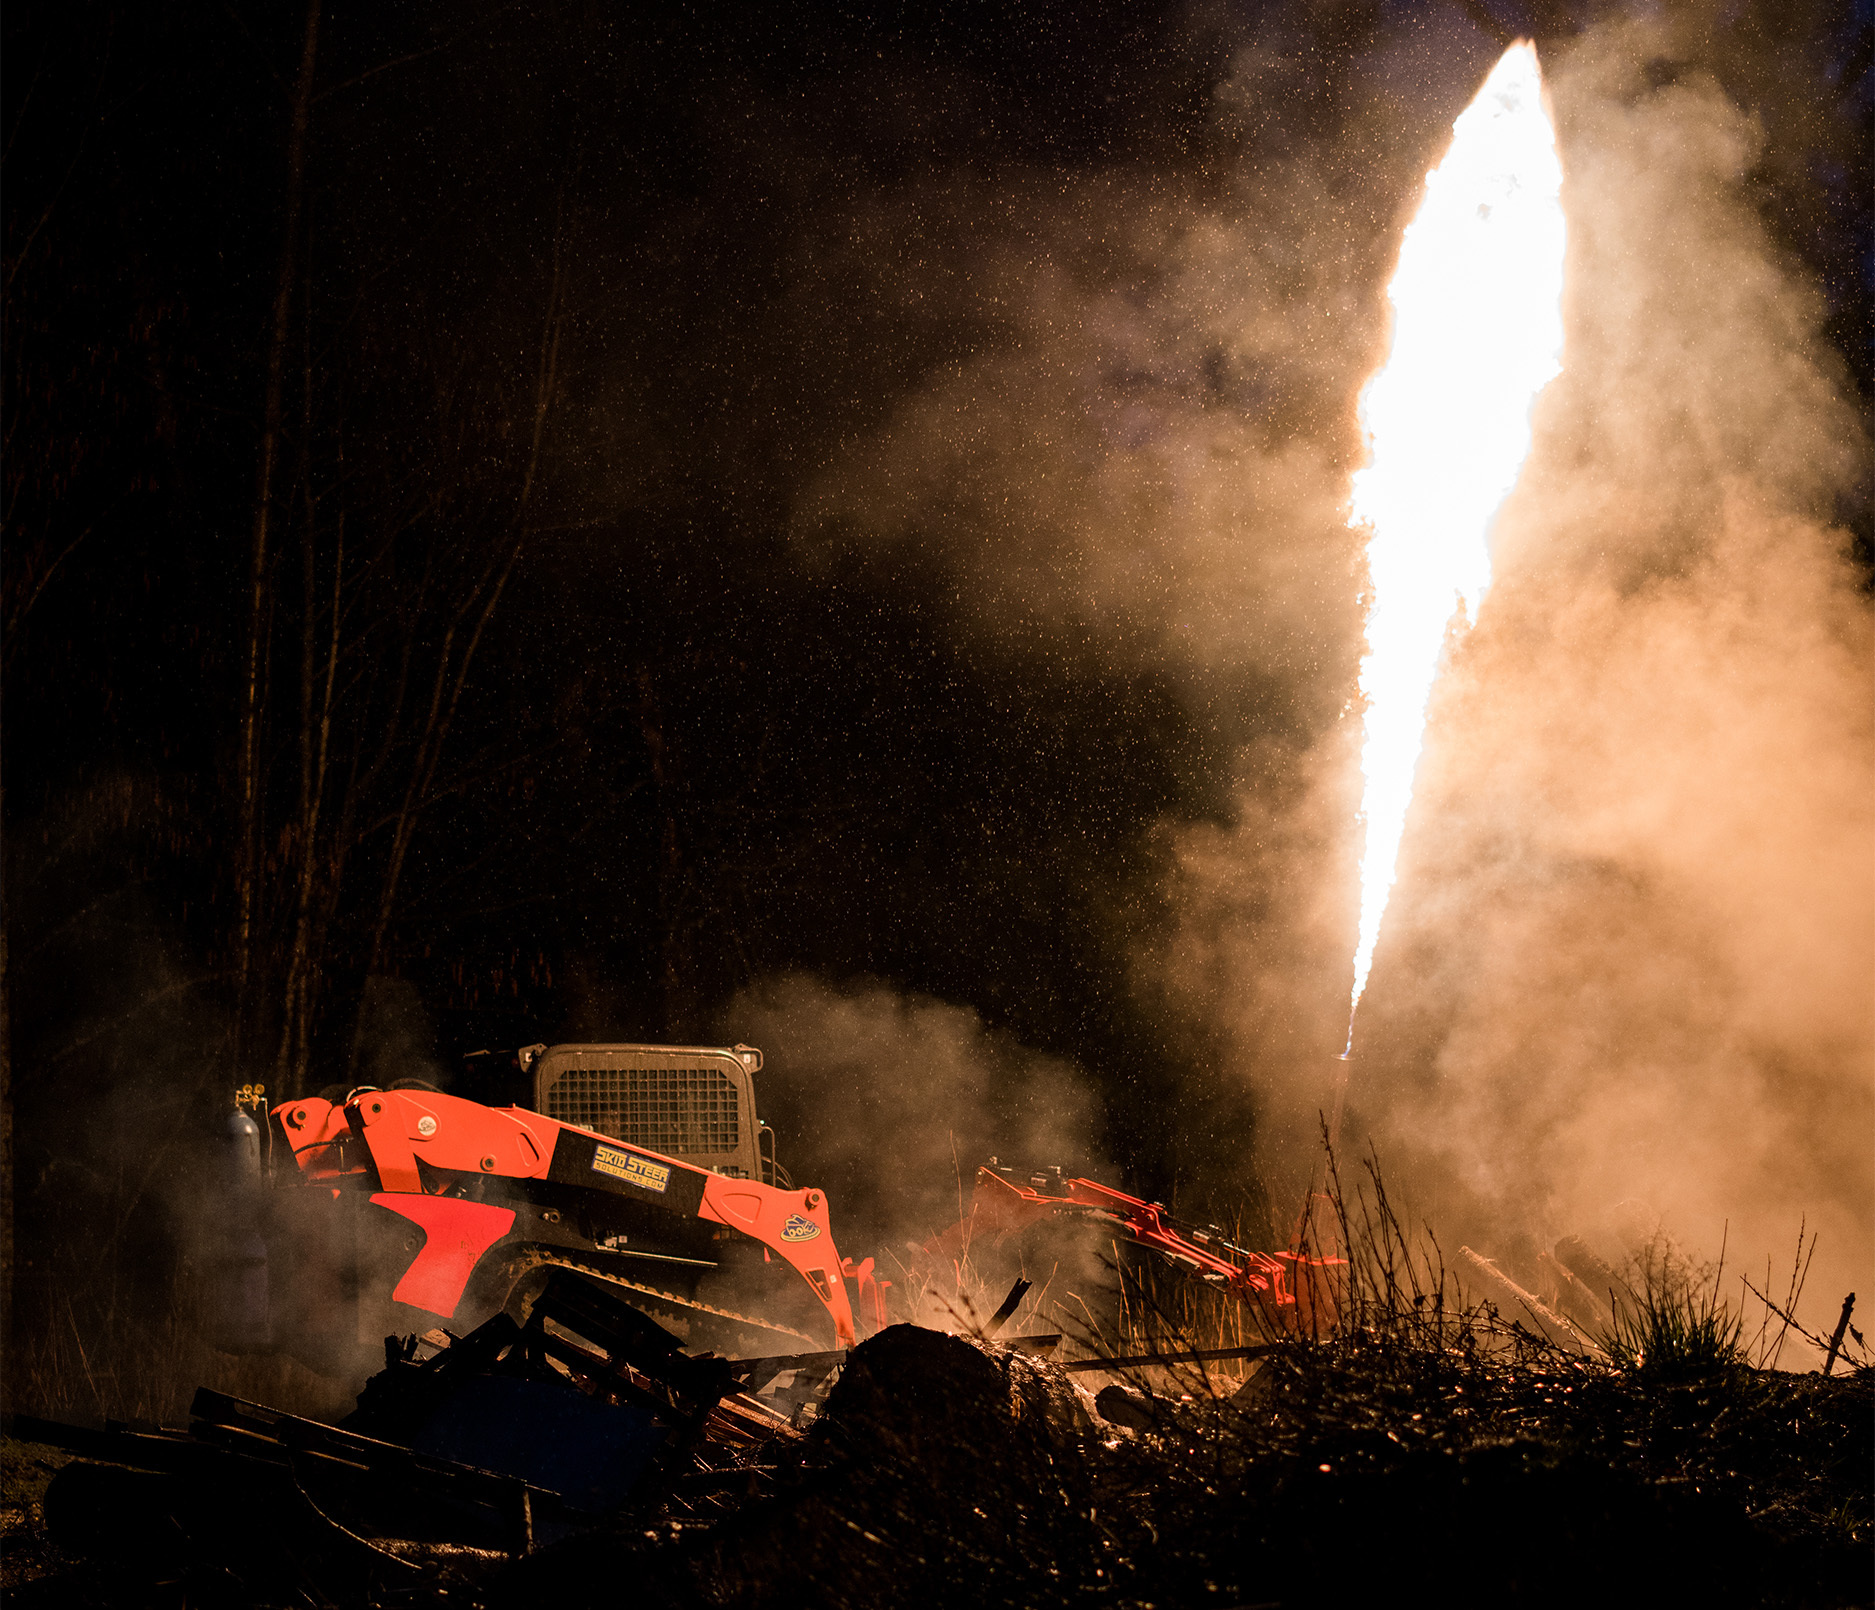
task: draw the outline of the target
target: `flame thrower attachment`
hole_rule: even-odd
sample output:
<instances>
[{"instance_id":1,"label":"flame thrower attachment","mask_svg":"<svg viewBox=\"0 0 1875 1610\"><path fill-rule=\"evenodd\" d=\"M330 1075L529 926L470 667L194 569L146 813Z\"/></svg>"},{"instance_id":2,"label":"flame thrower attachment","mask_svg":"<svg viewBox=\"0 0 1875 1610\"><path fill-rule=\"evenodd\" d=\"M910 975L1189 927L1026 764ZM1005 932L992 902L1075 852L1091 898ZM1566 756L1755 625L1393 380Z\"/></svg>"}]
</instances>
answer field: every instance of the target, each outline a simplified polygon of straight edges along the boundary
<instances>
[{"instance_id":1,"label":"flame thrower attachment","mask_svg":"<svg viewBox=\"0 0 1875 1610\"><path fill-rule=\"evenodd\" d=\"M309 1097L273 1109L277 1153L292 1156L306 1198L357 1199L369 1223L402 1243L391 1300L448 1320L470 1292L475 1306L501 1307L519 1272L561 1262L624 1284L665 1290L714 1267L713 1244L727 1233L752 1239L799 1274L832 1322L836 1346L855 1346L854 1321L824 1191L792 1190L720 1173L518 1107L495 1108L425 1087L381 1089L363 1087L338 1102Z\"/></svg>"},{"instance_id":2,"label":"flame thrower attachment","mask_svg":"<svg viewBox=\"0 0 1875 1610\"><path fill-rule=\"evenodd\" d=\"M993 1161L978 1169L970 1214L923 1246L928 1257L960 1261L974 1245L996 1244L1043 1221L1083 1219L1119 1233L1129 1243L1150 1249L1239 1298L1281 1329L1323 1329L1332 1325L1331 1283L1345 1259L1312 1257L1296 1249L1266 1254L1234 1244L1219 1227L1175 1219L1164 1207L1085 1178L1064 1178L1059 1169L1022 1178Z\"/></svg>"}]
</instances>

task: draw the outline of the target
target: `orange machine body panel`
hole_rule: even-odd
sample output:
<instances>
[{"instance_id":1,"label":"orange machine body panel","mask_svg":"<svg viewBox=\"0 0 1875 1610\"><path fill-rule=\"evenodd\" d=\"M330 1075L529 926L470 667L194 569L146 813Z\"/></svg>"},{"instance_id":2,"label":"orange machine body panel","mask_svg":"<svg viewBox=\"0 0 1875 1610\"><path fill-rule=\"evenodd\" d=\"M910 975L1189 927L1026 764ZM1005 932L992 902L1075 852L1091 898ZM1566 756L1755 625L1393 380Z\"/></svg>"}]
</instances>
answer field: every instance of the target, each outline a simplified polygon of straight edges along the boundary
<instances>
[{"instance_id":1,"label":"orange machine body panel","mask_svg":"<svg viewBox=\"0 0 1875 1610\"><path fill-rule=\"evenodd\" d=\"M789 1190L724 1175L520 1108L494 1108L426 1088L354 1091L342 1104L309 1097L277 1109L276 1116L303 1178L319 1183L372 1172L379 1188L371 1200L425 1228L426 1240L397 1290L424 1298L416 1305L449 1318L477 1261L509 1232L490 1204L464 1200L465 1177L545 1182L606 1192L725 1226L762 1244L799 1273L831 1318L840 1347L855 1345L854 1321L824 1193L815 1189Z\"/></svg>"}]
</instances>

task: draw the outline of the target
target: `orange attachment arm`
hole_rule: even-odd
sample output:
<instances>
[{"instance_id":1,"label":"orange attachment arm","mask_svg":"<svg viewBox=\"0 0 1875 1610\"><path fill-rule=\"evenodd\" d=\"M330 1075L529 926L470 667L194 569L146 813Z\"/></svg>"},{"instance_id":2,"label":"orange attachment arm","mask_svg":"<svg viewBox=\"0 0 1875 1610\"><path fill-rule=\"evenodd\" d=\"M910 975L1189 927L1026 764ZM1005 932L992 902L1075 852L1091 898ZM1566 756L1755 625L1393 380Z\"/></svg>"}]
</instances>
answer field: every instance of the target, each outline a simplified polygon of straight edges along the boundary
<instances>
[{"instance_id":1,"label":"orange attachment arm","mask_svg":"<svg viewBox=\"0 0 1875 1610\"><path fill-rule=\"evenodd\" d=\"M699 1216L736 1229L769 1247L800 1273L833 1317L839 1346L850 1348L857 1344L853 1316L841 1272L841 1259L831 1235L829 1205L823 1192L812 1189L788 1192L753 1181L712 1174L707 1174Z\"/></svg>"},{"instance_id":2,"label":"orange attachment arm","mask_svg":"<svg viewBox=\"0 0 1875 1610\"><path fill-rule=\"evenodd\" d=\"M415 1165L419 1159L432 1168L462 1173L488 1173L514 1178L540 1178L547 1174L557 1122L513 1109L501 1110L432 1090L370 1090L356 1093L340 1106L309 1097L281 1110L280 1117L302 1171L324 1178L325 1171L338 1172L336 1157L323 1149L353 1132L361 1134L385 1191L416 1193L423 1189Z\"/></svg>"},{"instance_id":3,"label":"orange attachment arm","mask_svg":"<svg viewBox=\"0 0 1875 1610\"><path fill-rule=\"evenodd\" d=\"M1337 1262L1282 1253L1274 1257L1232 1244L1214 1229L1173 1221L1162 1206L1084 1178L1063 1179L1055 1191L1042 1191L1009 1180L990 1167L979 1168L971 1213L923 1246L926 1256L956 1260L966 1256L973 1239L993 1244L1046 1217L1084 1215L1118 1226L1127 1239L1187 1265L1206 1280L1226 1286L1241 1298L1288 1323L1297 1299L1285 1286L1290 1264L1315 1270Z\"/></svg>"},{"instance_id":4,"label":"orange attachment arm","mask_svg":"<svg viewBox=\"0 0 1875 1610\"><path fill-rule=\"evenodd\" d=\"M349 1171L344 1165L339 1144L351 1134L345 1106L309 1096L275 1111L299 1169L311 1179L331 1179Z\"/></svg>"},{"instance_id":5,"label":"orange attachment arm","mask_svg":"<svg viewBox=\"0 0 1875 1610\"><path fill-rule=\"evenodd\" d=\"M1284 1266L1267 1255L1234 1247L1225 1256L1196 1244L1181 1229L1167 1222L1163 1207L1082 1177L1068 1181L1069 1200L1122 1223L1133 1240L1189 1265L1206 1277L1281 1305L1294 1302L1283 1289Z\"/></svg>"}]
</instances>

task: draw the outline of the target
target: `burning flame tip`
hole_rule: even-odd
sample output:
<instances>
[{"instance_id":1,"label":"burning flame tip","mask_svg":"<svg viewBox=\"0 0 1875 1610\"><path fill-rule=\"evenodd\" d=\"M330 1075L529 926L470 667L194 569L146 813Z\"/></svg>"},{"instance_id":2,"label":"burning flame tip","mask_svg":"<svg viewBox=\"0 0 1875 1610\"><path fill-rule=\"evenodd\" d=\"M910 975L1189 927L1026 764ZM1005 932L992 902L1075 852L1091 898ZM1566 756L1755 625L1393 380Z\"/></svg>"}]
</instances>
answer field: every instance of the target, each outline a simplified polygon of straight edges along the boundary
<instances>
[{"instance_id":1,"label":"burning flame tip","mask_svg":"<svg viewBox=\"0 0 1875 1610\"><path fill-rule=\"evenodd\" d=\"M1528 453L1534 400L1562 366L1561 288L1565 229L1560 199L1561 168L1533 41L1520 40L1505 51L1455 125L1452 146L1427 177L1424 199L1405 233L1388 293L1394 322L1387 359L1362 393L1358 410L1370 451L1353 480L1349 524L1368 532L1367 645L1359 673L1363 707L1362 896L1349 1021L1362 998L1396 870L1432 686L1448 632L1474 623L1491 582L1490 528Z\"/></svg>"}]
</instances>

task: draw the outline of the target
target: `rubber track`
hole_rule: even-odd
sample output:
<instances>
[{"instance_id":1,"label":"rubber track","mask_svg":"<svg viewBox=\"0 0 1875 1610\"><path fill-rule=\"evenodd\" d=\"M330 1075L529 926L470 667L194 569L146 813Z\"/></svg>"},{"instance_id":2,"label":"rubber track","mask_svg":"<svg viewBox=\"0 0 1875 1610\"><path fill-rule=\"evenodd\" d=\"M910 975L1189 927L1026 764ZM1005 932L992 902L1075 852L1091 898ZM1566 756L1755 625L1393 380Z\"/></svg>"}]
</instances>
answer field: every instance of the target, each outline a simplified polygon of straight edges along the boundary
<instances>
[{"instance_id":1,"label":"rubber track","mask_svg":"<svg viewBox=\"0 0 1875 1610\"><path fill-rule=\"evenodd\" d=\"M810 1351L820 1345L816 1339L792 1328L684 1297L623 1278L612 1272L570 1258L558 1256L534 1256L527 1259L515 1278L517 1283L533 1269L540 1267L562 1267L652 1298L674 1307L703 1313L739 1324L802 1341Z\"/></svg>"}]
</instances>

